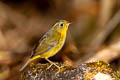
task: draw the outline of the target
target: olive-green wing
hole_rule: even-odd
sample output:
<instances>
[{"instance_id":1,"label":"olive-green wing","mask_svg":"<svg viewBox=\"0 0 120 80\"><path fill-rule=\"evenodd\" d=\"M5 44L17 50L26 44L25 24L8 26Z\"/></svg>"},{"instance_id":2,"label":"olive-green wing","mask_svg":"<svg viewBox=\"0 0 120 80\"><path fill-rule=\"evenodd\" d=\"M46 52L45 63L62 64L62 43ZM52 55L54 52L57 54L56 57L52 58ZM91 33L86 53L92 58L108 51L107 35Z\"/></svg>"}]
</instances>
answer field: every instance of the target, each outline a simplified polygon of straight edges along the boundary
<instances>
[{"instance_id":1,"label":"olive-green wing","mask_svg":"<svg viewBox=\"0 0 120 80\"><path fill-rule=\"evenodd\" d=\"M53 47L57 45L59 40L53 39L51 37L51 39L46 36L43 36L35 47L33 51L33 53L31 57L38 55L40 55L46 52L47 52L53 48L55 48Z\"/></svg>"}]
</instances>

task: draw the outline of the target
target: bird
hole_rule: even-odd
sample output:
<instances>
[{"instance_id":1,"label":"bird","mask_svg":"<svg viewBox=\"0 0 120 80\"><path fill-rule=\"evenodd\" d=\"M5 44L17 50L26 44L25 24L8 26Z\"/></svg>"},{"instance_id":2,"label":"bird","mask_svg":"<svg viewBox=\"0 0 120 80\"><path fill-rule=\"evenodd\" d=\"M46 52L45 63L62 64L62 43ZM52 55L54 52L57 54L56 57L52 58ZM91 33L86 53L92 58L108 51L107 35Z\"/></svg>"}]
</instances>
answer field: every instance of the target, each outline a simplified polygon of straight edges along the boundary
<instances>
[{"instance_id":1,"label":"bird","mask_svg":"<svg viewBox=\"0 0 120 80\"><path fill-rule=\"evenodd\" d=\"M19 70L19 71L23 71L28 64L32 61L39 58L43 58L51 64L50 67L53 65L54 65L58 68L60 69L60 67L55 63L48 59L58 53L60 51L64 44L66 39L66 35L68 30L68 28L71 23L65 20L60 20L56 22L52 27L53 28L50 28L48 32L43 35L42 37L35 46L32 52L30 57L29 58L25 63Z\"/></svg>"}]
</instances>

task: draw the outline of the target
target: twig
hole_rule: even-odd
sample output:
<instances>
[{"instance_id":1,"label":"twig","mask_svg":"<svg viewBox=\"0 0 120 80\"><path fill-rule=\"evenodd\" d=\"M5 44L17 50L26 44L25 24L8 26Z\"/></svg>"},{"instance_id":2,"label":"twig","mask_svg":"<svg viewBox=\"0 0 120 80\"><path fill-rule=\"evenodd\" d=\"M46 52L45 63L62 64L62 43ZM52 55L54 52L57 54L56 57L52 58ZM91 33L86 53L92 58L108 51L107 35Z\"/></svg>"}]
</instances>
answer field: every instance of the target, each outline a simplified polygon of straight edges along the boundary
<instances>
[{"instance_id":1,"label":"twig","mask_svg":"<svg viewBox=\"0 0 120 80\"><path fill-rule=\"evenodd\" d=\"M103 30L97 35L96 34L96 38L91 42L92 45L97 46L101 45L105 40L108 36L109 34L110 36L110 34L117 26L120 22L120 9L115 15L108 23L108 24L105 25Z\"/></svg>"},{"instance_id":2,"label":"twig","mask_svg":"<svg viewBox=\"0 0 120 80\"><path fill-rule=\"evenodd\" d=\"M120 41L118 42L113 44L104 49L97 52L94 56L84 62L98 61L101 60L102 61L109 62L114 59L120 57Z\"/></svg>"}]
</instances>

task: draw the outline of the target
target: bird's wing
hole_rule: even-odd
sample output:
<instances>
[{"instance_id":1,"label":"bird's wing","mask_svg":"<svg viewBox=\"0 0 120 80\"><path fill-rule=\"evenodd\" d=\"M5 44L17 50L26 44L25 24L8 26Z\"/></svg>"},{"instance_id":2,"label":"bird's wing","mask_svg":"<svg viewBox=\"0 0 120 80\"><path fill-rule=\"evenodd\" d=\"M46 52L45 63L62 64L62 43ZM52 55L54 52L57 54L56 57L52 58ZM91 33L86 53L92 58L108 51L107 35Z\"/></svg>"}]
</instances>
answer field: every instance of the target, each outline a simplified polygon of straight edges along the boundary
<instances>
[{"instance_id":1,"label":"bird's wing","mask_svg":"<svg viewBox=\"0 0 120 80\"><path fill-rule=\"evenodd\" d=\"M59 40L54 39L50 38L52 39L49 39L46 34L45 36L43 36L35 47L34 49L31 57L38 55L40 55L44 53L49 51L50 50L55 46L58 44Z\"/></svg>"}]
</instances>

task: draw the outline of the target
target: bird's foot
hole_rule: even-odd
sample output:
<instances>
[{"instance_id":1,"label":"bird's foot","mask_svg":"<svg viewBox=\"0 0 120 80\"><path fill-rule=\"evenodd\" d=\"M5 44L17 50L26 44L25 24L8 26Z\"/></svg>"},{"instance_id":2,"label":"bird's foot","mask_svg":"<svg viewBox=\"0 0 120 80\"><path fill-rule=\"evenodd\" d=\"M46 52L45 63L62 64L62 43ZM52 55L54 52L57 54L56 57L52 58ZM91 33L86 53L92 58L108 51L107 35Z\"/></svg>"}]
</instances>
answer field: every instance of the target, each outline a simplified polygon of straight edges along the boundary
<instances>
[{"instance_id":1,"label":"bird's foot","mask_svg":"<svg viewBox=\"0 0 120 80\"><path fill-rule=\"evenodd\" d=\"M63 66L58 66L57 64L53 63L48 67L47 66L47 70L51 68L53 65L57 67L58 69L59 70L55 73L58 74L60 72L61 68L65 67Z\"/></svg>"}]
</instances>

